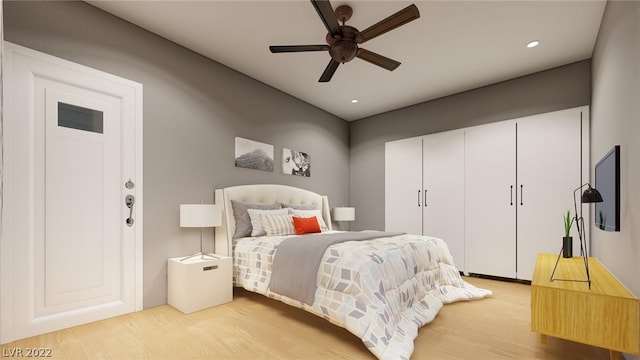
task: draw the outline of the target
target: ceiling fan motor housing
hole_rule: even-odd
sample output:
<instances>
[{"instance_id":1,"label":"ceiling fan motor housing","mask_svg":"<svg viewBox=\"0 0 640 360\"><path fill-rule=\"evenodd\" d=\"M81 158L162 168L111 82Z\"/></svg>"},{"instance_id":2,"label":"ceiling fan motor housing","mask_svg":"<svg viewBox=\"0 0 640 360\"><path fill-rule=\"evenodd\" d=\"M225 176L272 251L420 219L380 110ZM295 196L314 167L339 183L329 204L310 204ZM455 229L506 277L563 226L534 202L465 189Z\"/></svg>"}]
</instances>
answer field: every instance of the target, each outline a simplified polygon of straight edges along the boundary
<instances>
[{"instance_id":1,"label":"ceiling fan motor housing","mask_svg":"<svg viewBox=\"0 0 640 360\"><path fill-rule=\"evenodd\" d=\"M326 37L327 44L330 46L329 51L330 56L336 61L341 63L345 63L355 58L358 51L358 46L355 39L359 32L356 28L349 26L343 25L339 27L342 31L342 35L328 33Z\"/></svg>"}]
</instances>

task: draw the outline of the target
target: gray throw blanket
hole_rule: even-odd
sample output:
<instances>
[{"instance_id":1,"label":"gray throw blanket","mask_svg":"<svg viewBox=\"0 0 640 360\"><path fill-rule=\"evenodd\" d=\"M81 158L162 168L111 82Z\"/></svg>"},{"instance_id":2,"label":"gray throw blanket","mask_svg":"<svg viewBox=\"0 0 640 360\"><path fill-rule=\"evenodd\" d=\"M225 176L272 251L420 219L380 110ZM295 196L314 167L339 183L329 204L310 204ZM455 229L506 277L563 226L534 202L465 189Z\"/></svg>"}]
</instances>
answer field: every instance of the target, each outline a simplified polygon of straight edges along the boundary
<instances>
[{"instance_id":1,"label":"gray throw blanket","mask_svg":"<svg viewBox=\"0 0 640 360\"><path fill-rule=\"evenodd\" d=\"M326 234L303 235L286 239L279 244L273 259L272 268L272 273L269 288L272 292L312 305L314 301L317 284L317 275L321 261L327 248L334 244L349 241L359 241L385 237L389 237L404 234L400 232L361 231L363 232L350 232Z\"/></svg>"}]
</instances>

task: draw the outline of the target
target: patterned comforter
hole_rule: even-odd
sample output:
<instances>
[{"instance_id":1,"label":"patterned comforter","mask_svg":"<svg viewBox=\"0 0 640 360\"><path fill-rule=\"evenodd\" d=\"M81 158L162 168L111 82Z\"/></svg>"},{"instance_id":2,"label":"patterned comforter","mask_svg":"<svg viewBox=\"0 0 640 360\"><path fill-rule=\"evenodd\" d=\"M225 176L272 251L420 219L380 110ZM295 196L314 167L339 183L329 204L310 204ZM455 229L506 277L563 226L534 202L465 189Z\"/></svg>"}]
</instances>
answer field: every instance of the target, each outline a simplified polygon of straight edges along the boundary
<instances>
[{"instance_id":1,"label":"patterned comforter","mask_svg":"<svg viewBox=\"0 0 640 360\"><path fill-rule=\"evenodd\" d=\"M477 299L492 295L490 291L474 287L461 279L445 242L435 237L404 234L398 236L361 241L351 241L333 245L325 252L317 276L317 287L314 304L310 305L272 292L268 288L270 280L272 260L279 243L288 236L247 238L237 239L234 244L234 281L235 285L267 296L306 310L348 330L360 338L371 352L380 359L409 359L413 351L413 343L420 327L430 322L444 304L462 300Z\"/></svg>"}]
</instances>

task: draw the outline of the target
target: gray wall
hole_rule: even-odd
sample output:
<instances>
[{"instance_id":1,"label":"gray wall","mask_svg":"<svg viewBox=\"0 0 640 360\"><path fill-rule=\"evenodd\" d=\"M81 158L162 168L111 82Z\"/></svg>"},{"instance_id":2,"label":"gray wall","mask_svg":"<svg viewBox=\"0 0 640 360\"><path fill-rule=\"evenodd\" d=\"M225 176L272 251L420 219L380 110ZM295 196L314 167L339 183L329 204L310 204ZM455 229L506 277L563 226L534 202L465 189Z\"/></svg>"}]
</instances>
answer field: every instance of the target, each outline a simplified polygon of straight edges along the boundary
<instances>
[{"instance_id":1,"label":"gray wall","mask_svg":"<svg viewBox=\"0 0 640 360\"><path fill-rule=\"evenodd\" d=\"M4 2L5 39L12 42L136 81L144 85L144 308L166 303L166 258L191 254L199 250L199 230L179 228L179 203L212 202L214 188L253 183L277 183L301 187L327 195L336 203L348 204L348 124L340 119L157 36L82 2ZM237 135L275 145L276 169L273 173L234 168L234 139ZM282 147L308 152L312 158L311 179L280 174ZM212 250L213 230L205 231L205 250Z\"/></svg>"},{"instance_id":2,"label":"gray wall","mask_svg":"<svg viewBox=\"0 0 640 360\"><path fill-rule=\"evenodd\" d=\"M384 229L384 143L389 141L514 118L585 105L589 105L591 93L590 61L586 60L575 63L469 91L442 98L360 120L350 123L350 204L356 207L356 220L351 226L351 230L372 229Z\"/></svg>"},{"instance_id":3,"label":"gray wall","mask_svg":"<svg viewBox=\"0 0 640 360\"><path fill-rule=\"evenodd\" d=\"M640 15L640 1L608 1L595 48L592 64L593 87L591 117L591 161L593 165L608 151L615 145L621 145L621 232L604 232L592 226L592 254L596 257L638 296L640 292L640 199L638 188L640 181Z\"/></svg>"}]
</instances>

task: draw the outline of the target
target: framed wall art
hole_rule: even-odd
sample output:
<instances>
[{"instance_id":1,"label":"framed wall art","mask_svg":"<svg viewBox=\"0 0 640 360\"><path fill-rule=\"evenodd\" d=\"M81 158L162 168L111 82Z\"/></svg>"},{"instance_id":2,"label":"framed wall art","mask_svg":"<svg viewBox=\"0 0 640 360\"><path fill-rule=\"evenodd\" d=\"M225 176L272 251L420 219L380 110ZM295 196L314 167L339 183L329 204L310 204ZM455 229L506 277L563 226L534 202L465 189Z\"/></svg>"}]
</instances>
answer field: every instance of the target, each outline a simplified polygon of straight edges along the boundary
<instances>
[{"instance_id":1,"label":"framed wall art","mask_svg":"<svg viewBox=\"0 0 640 360\"><path fill-rule=\"evenodd\" d=\"M310 177L310 166L311 162L310 155L307 153L302 152L293 150L287 148L283 148L282 159L282 170L284 174L294 175L306 177Z\"/></svg>"},{"instance_id":2,"label":"framed wall art","mask_svg":"<svg viewBox=\"0 0 640 360\"><path fill-rule=\"evenodd\" d=\"M239 137L235 137L235 166L238 167L273 172L274 168L274 146L270 144L255 141Z\"/></svg>"}]
</instances>

